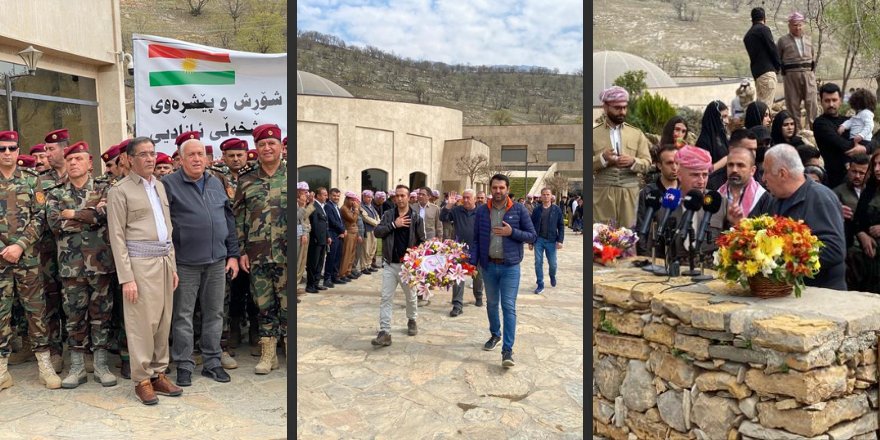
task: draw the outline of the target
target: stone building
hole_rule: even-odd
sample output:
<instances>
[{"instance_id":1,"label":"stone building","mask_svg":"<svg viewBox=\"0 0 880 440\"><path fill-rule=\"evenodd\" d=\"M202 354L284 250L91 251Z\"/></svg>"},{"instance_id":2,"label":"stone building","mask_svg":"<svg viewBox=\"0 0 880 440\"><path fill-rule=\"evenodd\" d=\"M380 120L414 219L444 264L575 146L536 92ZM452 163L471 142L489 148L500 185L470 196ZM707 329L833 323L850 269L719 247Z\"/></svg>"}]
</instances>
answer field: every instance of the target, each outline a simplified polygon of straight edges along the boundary
<instances>
[{"instance_id":1,"label":"stone building","mask_svg":"<svg viewBox=\"0 0 880 440\"><path fill-rule=\"evenodd\" d=\"M126 137L125 102L123 80L126 67L123 53L119 0L100 1L87 8L80 3L61 0L43 0L36 2L25 2L14 0L0 0L3 19L0 28L0 77L23 75L0 84L0 130L16 129L21 135L22 153L27 153L30 146L40 143L49 131L63 127L69 129L72 141L84 140L90 145L97 169L101 169L100 156L102 150ZM30 46L41 52L34 75L27 75L28 70L19 54ZM88 23L87 32L80 29L70 30L66 24L78 23ZM10 115L10 94L12 111Z\"/></svg>"}]
</instances>

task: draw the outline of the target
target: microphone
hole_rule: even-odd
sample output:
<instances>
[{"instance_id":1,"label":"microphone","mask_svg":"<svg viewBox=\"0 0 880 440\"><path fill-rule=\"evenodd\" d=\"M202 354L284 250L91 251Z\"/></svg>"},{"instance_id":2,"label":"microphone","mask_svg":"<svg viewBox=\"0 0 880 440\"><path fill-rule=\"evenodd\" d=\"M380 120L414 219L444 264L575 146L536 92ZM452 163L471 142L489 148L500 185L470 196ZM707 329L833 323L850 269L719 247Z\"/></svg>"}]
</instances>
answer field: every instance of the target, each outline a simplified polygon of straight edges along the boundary
<instances>
[{"instance_id":1,"label":"microphone","mask_svg":"<svg viewBox=\"0 0 880 440\"><path fill-rule=\"evenodd\" d=\"M671 188L666 190L661 203L662 208L661 211L663 213L657 229L657 237L663 237L665 232L667 223L672 212L677 209L681 200L681 191L677 188Z\"/></svg>"},{"instance_id":2,"label":"microphone","mask_svg":"<svg viewBox=\"0 0 880 440\"><path fill-rule=\"evenodd\" d=\"M691 227L694 214L702 207L703 192L698 189L693 189L688 192L682 200L682 203L686 211L679 226L679 228L676 234L676 238L683 235L687 234L688 229Z\"/></svg>"},{"instance_id":3,"label":"microphone","mask_svg":"<svg viewBox=\"0 0 880 440\"><path fill-rule=\"evenodd\" d=\"M658 187L655 191L651 191L646 194L645 203L647 210L641 224L643 224L638 232L638 237L646 237L651 224L652 223L655 212L661 208L661 199L663 194Z\"/></svg>"},{"instance_id":4,"label":"microphone","mask_svg":"<svg viewBox=\"0 0 880 440\"><path fill-rule=\"evenodd\" d=\"M710 190L703 196L702 203L702 208L705 213L700 223L696 238L696 249L698 252L705 239L706 233L712 216L719 211L722 203L722 196L718 191Z\"/></svg>"}]
</instances>

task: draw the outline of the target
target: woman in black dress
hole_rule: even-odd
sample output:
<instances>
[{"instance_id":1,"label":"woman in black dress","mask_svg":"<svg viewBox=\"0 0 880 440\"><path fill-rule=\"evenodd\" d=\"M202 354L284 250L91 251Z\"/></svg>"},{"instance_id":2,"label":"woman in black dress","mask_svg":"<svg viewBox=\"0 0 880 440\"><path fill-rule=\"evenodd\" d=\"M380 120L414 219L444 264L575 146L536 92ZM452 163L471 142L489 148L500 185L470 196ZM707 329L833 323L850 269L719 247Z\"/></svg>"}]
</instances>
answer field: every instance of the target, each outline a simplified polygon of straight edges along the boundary
<instances>
[{"instance_id":1,"label":"woman in black dress","mask_svg":"<svg viewBox=\"0 0 880 440\"><path fill-rule=\"evenodd\" d=\"M784 143L796 147L807 144L800 136L795 134L796 130L795 120L787 110L782 110L774 117L771 128L771 133L772 145L775 145Z\"/></svg>"},{"instance_id":2,"label":"woman in black dress","mask_svg":"<svg viewBox=\"0 0 880 440\"><path fill-rule=\"evenodd\" d=\"M702 120L700 134L696 143L697 146L709 152L711 156L713 164L713 171L717 170L726 166L729 144L726 129L729 119L729 110L723 102L719 101L712 101L705 109Z\"/></svg>"}]
</instances>

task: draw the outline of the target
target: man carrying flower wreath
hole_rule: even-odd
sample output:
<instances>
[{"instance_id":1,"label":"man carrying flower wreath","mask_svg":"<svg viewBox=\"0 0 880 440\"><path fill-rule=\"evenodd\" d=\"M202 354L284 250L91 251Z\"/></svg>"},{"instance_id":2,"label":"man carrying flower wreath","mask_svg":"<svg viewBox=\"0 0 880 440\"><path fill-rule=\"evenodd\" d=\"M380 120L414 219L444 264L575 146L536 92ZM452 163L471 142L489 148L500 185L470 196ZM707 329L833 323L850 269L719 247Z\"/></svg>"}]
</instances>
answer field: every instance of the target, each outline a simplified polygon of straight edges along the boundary
<instances>
[{"instance_id":1,"label":"man carrying flower wreath","mask_svg":"<svg viewBox=\"0 0 880 440\"><path fill-rule=\"evenodd\" d=\"M489 351L496 347L502 336L502 327L499 318L499 302L503 313L504 327L502 350L502 366L509 368L515 365L512 356L516 327L516 302L520 278L520 264L523 258L523 243L534 244L537 238L535 230L526 208L522 205L513 202L508 195L510 183L509 178L502 174L496 174L489 180L492 198L486 206L476 209L474 232L474 245L471 251L471 264L477 265L483 276L487 300L487 311L491 336L482 349Z\"/></svg>"},{"instance_id":2,"label":"man carrying flower wreath","mask_svg":"<svg viewBox=\"0 0 880 440\"><path fill-rule=\"evenodd\" d=\"M393 298L398 283L403 290L406 301L406 312L408 320L408 336L415 336L418 332L416 323L418 306L415 292L400 278L402 262L409 248L418 246L426 240L423 221L418 212L412 209L409 203L409 188L404 185L398 185L395 190L394 199L395 207L384 212L381 220L374 230L375 238L383 240L382 253L384 264L382 275L382 284L380 310L380 330L377 336L371 343L375 346L390 346L392 342L390 331L392 314Z\"/></svg>"}]
</instances>

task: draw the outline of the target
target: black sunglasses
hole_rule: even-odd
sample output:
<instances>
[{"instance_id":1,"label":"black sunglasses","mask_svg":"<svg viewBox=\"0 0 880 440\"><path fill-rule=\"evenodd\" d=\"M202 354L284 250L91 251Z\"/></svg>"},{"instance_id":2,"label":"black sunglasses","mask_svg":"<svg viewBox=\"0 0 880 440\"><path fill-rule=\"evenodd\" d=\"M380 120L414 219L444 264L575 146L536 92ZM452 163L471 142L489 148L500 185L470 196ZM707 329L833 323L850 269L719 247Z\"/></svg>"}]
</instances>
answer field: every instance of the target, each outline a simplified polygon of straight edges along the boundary
<instances>
[{"instance_id":1,"label":"black sunglasses","mask_svg":"<svg viewBox=\"0 0 880 440\"><path fill-rule=\"evenodd\" d=\"M20 148L17 146L10 146L6 147L0 147L0 153L5 153L8 149L8 151L13 152L17 151Z\"/></svg>"}]
</instances>

